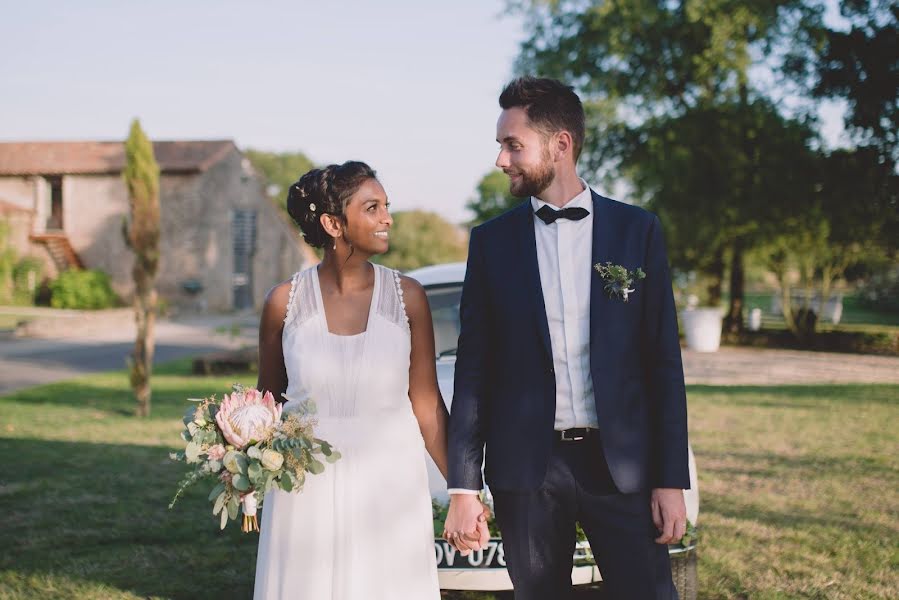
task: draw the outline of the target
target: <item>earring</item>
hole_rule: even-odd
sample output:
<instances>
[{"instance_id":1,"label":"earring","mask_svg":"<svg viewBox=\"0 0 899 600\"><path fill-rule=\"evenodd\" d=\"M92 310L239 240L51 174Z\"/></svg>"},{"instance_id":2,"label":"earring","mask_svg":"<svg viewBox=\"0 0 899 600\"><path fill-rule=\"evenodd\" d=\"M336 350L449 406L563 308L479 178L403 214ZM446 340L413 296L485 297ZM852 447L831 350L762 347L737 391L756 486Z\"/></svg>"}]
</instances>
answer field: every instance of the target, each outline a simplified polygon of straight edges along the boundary
<instances>
[{"instance_id":1,"label":"earring","mask_svg":"<svg viewBox=\"0 0 899 600\"><path fill-rule=\"evenodd\" d=\"M335 236L334 241L333 249L336 250L337 248L337 239Z\"/></svg>"}]
</instances>

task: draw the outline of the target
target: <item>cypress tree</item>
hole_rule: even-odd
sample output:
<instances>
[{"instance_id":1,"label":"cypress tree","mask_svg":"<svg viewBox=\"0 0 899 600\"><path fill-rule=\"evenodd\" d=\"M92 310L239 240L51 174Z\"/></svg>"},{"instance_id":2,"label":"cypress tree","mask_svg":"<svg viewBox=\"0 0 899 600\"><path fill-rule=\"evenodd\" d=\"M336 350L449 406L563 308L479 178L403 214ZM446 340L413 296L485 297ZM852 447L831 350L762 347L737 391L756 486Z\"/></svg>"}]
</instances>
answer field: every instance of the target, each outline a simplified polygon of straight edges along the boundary
<instances>
[{"instance_id":1,"label":"cypress tree","mask_svg":"<svg viewBox=\"0 0 899 600\"><path fill-rule=\"evenodd\" d=\"M125 144L126 162L124 177L128 192L130 213L122 228L125 241L135 257L132 273L135 286L134 303L137 332L133 353L129 359L130 381L137 402L136 411L137 416L147 417L150 413L151 391L150 381L155 344L154 332L157 297L155 286L159 260L160 215L159 196L159 168L154 156L151 142L141 128L139 121L135 119L131 125L129 136Z\"/></svg>"}]
</instances>

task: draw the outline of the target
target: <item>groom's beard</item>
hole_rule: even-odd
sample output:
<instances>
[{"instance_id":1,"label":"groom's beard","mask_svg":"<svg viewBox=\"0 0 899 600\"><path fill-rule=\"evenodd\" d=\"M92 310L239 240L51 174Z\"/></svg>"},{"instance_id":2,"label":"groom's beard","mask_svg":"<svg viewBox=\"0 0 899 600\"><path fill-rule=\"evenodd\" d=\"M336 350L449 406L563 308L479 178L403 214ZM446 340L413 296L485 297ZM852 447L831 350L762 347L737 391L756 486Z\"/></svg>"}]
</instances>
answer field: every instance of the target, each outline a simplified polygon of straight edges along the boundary
<instances>
[{"instance_id":1,"label":"groom's beard","mask_svg":"<svg viewBox=\"0 0 899 600\"><path fill-rule=\"evenodd\" d=\"M537 197L553 182L555 175L551 158L548 149L544 152L543 159L538 166L530 170L511 171L522 176L517 182L513 182L510 178L510 191L513 196L521 198L525 198L530 196Z\"/></svg>"}]
</instances>

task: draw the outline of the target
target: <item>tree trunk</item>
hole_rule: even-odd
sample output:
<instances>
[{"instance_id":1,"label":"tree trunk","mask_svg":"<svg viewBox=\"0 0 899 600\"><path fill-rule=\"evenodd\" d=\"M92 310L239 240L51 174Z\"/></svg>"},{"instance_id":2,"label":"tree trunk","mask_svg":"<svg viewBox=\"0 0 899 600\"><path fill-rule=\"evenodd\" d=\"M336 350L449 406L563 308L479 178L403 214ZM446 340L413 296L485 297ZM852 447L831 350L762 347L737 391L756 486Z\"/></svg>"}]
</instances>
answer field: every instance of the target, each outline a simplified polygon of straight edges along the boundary
<instances>
[{"instance_id":1,"label":"tree trunk","mask_svg":"<svg viewBox=\"0 0 899 600\"><path fill-rule=\"evenodd\" d=\"M744 252L742 241L738 239L733 242L732 250L729 285L730 291L729 309L724 321L724 331L732 333L740 333L743 329L743 312L745 291Z\"/></svg>"},{"instance_id":2,"label":"tree trunk","mask_svg":"<svg viewBox=\"0 0 899 600\"><path fill-rule=\"evenodd\" d=\"M709 306L716 307L720 305L722 294L722 286L725 266L723 254L723 249L720 248L716 251L714 260L708 272L712 279L707 287L708 301Z\"/></svg>"},{"instance_id":3,"label":"tree trunk","mask_svg":"<svg viewBox=\"0 0 899 600\"><path fill-rule=\"evenodd\" d=\"M142 417L149 416L151 405L151 393L150 378L152 373L153 359L155 351L155 314L157 294L152 284L152 278L137 264L135 269L135 279L141 281L135 293L135 317L137 328L137 334L131 360L130 379L137 403L136 408L136 415Z\"/></svg>"}]
</instances>

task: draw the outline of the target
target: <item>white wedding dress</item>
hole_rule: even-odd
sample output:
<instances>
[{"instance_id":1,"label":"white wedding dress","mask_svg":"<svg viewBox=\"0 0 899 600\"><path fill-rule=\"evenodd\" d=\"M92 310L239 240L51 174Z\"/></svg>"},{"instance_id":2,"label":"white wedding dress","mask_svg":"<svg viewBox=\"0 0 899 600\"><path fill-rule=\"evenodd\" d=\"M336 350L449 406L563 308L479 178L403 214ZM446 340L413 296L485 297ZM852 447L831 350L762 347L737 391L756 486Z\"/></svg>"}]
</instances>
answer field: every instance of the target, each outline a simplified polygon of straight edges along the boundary
<instances>
[{"instance_id":1,"label":"white wedding dress","mask_svg":"<svg viewBox=\"0 0 899 600\"><path fill-rule=\"evenodd\" d=\"M295 410L304 399L312 399L318 408L316 436L330 442L343 456L319 475L307 474L304 489L298 494L277 490L265 495L253 596L257 600L421 600L440 598L433 541L432 515L423 440L409 400L410 331L397 272L375 264L375 281L366 332L349 337L328 332L316 266L294 274L282 338L283 351L288 381L286 411Z\"/></svg>"}]
</instances>

